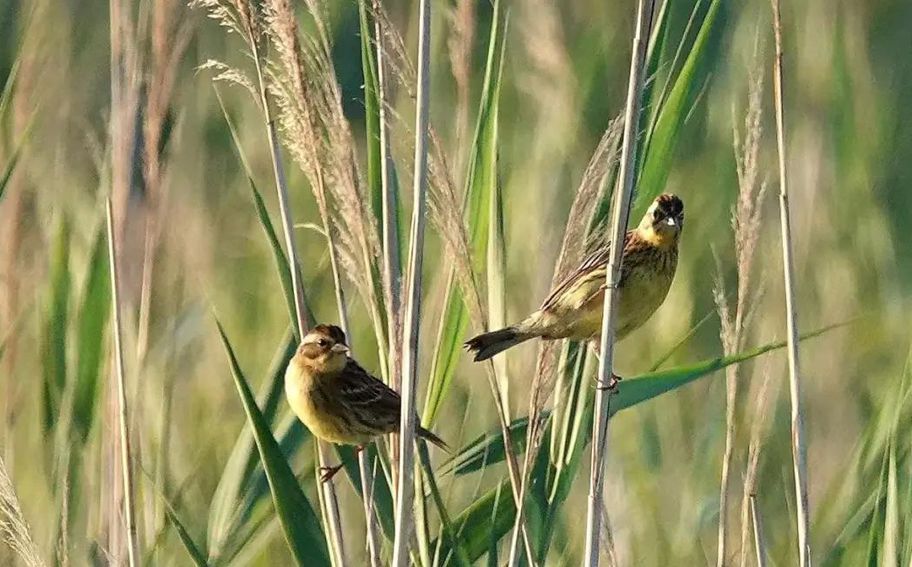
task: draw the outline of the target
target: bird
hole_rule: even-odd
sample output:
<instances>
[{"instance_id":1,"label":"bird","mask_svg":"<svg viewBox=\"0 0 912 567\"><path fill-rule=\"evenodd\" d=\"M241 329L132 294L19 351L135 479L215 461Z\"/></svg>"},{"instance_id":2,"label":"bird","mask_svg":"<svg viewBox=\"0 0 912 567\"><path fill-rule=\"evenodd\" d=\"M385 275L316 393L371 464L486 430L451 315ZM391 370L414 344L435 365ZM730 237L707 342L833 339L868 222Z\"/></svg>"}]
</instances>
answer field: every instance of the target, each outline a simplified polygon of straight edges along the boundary
<instances>
[{"instance_id":1,"label":"bird","mask_svg":"<svg viewBox=\"0 0 912 567\"><path fill-rule=\"evenodd\" d=\"M399 432L401 401L399 394L367 371L351 357L345 334L337 325L319 324L311 329L304 337L288 365L285 375L285 392L292 410L316 438L330 443L356 446L358 452L381 435ZM416 435L445 450L450 449L440 437L416 423ZM334 466L322 467L322 481L327 482L341 469L342 463Z\"/></svg>"},{"instance_id":2,"label":"bird","mask_svg":"<svg viewBox=\"0 0 912 567\"><path fill-rule=\"evenodd\" d=\"M618 313L615 330L617 340L621 340L645 323L663 302L674 279L678 257L678 245L684 222L683 200L673 194L662 194L655 199L636 228L625 234L619 286ZM593 340L600 336L606 285L606 274L611 242L599 247L586 256L578 267L551 290L539 309L521 321L505 328L481 334L466 342L465 347L473 356L475 361L484 361L509 348L536 337L547 340L567 339L578 340Z\"/></svg>"}]
</instances>

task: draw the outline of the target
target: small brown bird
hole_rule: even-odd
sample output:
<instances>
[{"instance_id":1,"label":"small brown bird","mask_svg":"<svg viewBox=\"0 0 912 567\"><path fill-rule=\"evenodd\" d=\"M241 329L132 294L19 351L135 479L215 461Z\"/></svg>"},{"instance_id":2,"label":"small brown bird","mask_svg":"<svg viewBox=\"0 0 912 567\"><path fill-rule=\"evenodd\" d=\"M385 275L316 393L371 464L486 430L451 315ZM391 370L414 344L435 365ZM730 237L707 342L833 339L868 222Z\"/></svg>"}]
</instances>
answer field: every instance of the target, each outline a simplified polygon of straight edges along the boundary
<instances>
[{"instance_id":1,"label":"small brown bird","mask_svg":"<svg viewBox=\"0 0 912 567\"><path fill-rule=\"evenodd\" d=\"M344 332L338 326L321 324L313 328L305 337L289 364L285 376L285 391L293 411L311 432L321 440L337 444L356 445L358 453L370 442L382 435L399 431L401 402L399 394L369 373L350 357ZM435 434L416 424L416 435L446 450L447 444ZM341 464L323 469L322 481L329 481L341 468Z\"/></svg>"},{"instance_id":2,"label":"small brown bird","mask_svg":"<svg viewBox=\"0 0 912 567\"><path fill-rule=\"evenodd\" d=\"M654 201L637 227L625 234L620 283L619 312L616 322L616 339L620 340L645 323L663 302L674 278L678 256L678 244L684 220L683 203L676 195L663 194ZM597 338L601 331L607 267L610 249L609 242L587 256L578 268L552 290L539 309L522 321L509 327L479 335L465 343L467 350L474 353L474 361L482 361L531 338L584 340Z\"/></svg>"}]
</instances>

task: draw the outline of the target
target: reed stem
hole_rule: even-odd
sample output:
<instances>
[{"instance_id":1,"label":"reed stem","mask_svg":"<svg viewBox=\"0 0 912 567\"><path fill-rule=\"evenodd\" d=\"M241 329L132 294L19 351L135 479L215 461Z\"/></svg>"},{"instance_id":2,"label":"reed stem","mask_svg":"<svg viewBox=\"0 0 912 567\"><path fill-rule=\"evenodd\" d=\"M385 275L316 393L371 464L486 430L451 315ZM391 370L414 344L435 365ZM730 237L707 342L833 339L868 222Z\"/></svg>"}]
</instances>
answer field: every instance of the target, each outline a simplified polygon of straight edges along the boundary
<instances>
[{"instance_id":1,"label":"reed stem","mask_svg":"<svg viewBox=\"0 0 912 567\"><path fill-rule=\"evenodd\" d=\"M613 381L612 367L618 292L621 269L623 245L634 187L636 148L640 109L644 80L644 67L651 16L654 6L654 0L638 0L637 21L633 42L625 115L625 122L619 176L619 190L615 192L611 228L611 246L606 274L606 286L599 351L598 383L599 387L596 393L593 426L592 457L588 501L585 552L585 564L591 567L598 566L600 558L599 547L603 506L603 493L604 468L607 452L608 420L611 391L604 388Z\"/></svg>"},{"instance_id":2,"label":"reed stem","mask_svg":"<svg viewBox=\"0 0 912 567\"><path fill-rule=\"evenodd\" d=\"M428 174L428 137L430 74L429 62L430 40L430 0L420 0L419 11L419 42L414 172L412 219L411 223L405 311L401 381L402 406L400 420L399 453L400 459L396 495L395 535L392 567L405 567L409 561L408 546L413 529L414 445L416 418L416 375L419 341L423 252L426 217Z\"/></svg>"},{"instance_id":3,"label":"reed stem","mask_svg":"<svg viewBox=\"0 0 912 567\"><path fill-rule=\"evenodd\" d=\"M791 409L791 437L793 458L797 523L800 567L810 567L810 555L806 449L804 437L798 346L799 342L797 322L797 304L795 296L795 281L788 193L784 123L783 84L782 62L783 52L781 29L781 17L779 0L771 0L775 41L774 74L774 93L780 185L779 197L783 268L786 303L787 344Z\"/></svg>"},{"instance_id":4,"label":"reed stem","mask_svg":"<svg viewBox=\"0 0 912 567\"><path fill-rule=\"evenodd\" d=\"M300 272L287 186L276 125L270 108L262 63L256 38L251 31L247 41L252 49L256 69L260 101L266 124L274 175L280 210L280 214L287 252L294 296L297 336L300 340L313 321L308 321ZM324 507L323 516L327 525L327 537L333 563L336 567L345 565L345 550L338 502L333 483L321 483L320 489L322 493L321 503ZM328 465L328 449L323 442L317 440L319 468Z\"/></svg>"},{"instance_id":5,"label":"reed stem","mask_svg":"<svg viewBox=\"0 0 912 567\"><path fill-rule=\"evenodd\" d=\"M112 201L109 196L106 201L106 216L113 319L115 367L117 386L118 419L120 443L121 471L123 486L123 511L127 529L128 560L131 567L139 565L137 530L131 461L132 456L125 379L125 370L123 354L119 282L116 257L115 237L113 223L113 208Z\"/></svg>"}]
</instances>

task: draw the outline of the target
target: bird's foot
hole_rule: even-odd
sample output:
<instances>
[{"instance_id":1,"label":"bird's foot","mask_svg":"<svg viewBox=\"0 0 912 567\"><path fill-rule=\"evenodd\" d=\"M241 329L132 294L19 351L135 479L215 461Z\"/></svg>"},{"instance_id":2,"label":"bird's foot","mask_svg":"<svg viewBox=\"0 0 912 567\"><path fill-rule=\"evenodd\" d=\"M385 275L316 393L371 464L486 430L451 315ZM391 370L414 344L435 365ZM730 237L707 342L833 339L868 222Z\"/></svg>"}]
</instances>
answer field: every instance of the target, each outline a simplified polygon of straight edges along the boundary
<instances>
[{"instance_id":1,"label":"bird's foot","mask_svg":"<svg viewBox=\"0 0 912 567\"><path fill-rule=\"evenodd\" d=\"M607 391L612 394L616 394L619 388L619 384L622 380L622 378L616 374L612 373L610 379L605 383L597 380L598 385L597 386L597 390Z\"/></svg>"},{"instance_id":2,"label":"bird's foot","mask_svg":"<svg viewBox=\"0 0 912 567\"><path fill-rule=\"evenodd\" d=\"M320 479L322 483L328 482L342 469L343 465L341 462L340 464L333 466L328 466L320 467L320 472L322 473Z\"/></svg>"}]
</instances>

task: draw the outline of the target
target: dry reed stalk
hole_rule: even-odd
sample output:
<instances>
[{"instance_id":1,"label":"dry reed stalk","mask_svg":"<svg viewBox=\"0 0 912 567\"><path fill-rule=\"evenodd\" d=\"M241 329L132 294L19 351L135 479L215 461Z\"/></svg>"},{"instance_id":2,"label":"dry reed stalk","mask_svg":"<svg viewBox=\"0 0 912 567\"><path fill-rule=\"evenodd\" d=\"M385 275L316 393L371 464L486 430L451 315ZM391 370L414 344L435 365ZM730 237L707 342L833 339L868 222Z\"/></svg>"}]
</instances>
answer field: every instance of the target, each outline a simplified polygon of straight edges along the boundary
<instances>
[{"instance_id":1,"label":"dry reed stalk","mask_svg":"<svg viewBox=\"0 0 912 567\"><path fill-rule=\"evenodd\" d=\"M17 554L23 563L29 567L44 567L45 564L41 557L39 550L32 537L30 528L22 513L18 498L7 471L4 460L0 456L0 540L7 544L11 550Z\"/></svg>"},{"instance_id":2,"label":"dry reed stalk","mask_svg":"<svg viewBox=\"0 0 912 567\"><path fill-rule=\"evenodd\" d=\"M167 188L164 179L163 137L165 130L180 62L191 37L190 19L177 19L177 11L181 3L176 0L162 0L154 3L151 16L150 54L146 80L143 120L143 172L145 187L146 211L137 336L137 360L141 369L148 349L154 263L160 236L159 218L162 214Z\"/></svg>"},{"instance_id":3,"label":"dry reed stalk","mask_svg":"<svg viewBox=\"0 0 912 567\"><path fill-rule=\"evenodd\" d=\"M635 179L635 162L641 100L644 83L644 67L650 24L654 7L654 0L639 0L631 59L624 124L624 135L622 145L618 188L615 192L610 235L612 243L623 243L627 227ZM592 454L587 513L585 564L591 567L598 566L600 559L600 541L603 500L603 486L604 470L607 451L608 419L611 391L600 386L595 395L595 406L593 422ZM613 381L612 367L618 292L623 246L617 245L611 247L606 274L606 286L599 352L598 385L606 386Z\"/></svg>"},{"instance_id":4,"label":"dry reed stalk","mask_svg":"<svg viewBox=\"0 0 912 567\"><path fill-rule=\"evenodd\" d=\"M413 528L413 492L415 487L414 444L415 440L417 367L420 322L422 269L428 186L428 133L430 94L430 29L431 21L429 0L420 0L419 13L417 100L415 133L416 137L413 178L413 204L405 302L401 383L402 408L400 418L399 451L399 474L397 480L395 511L395 536L392 560L393 567L405 567L409 562L408 544L411 539Z\"/></svg>"},{"instance_id":5,"label":"dry reed stalk","mask_svg":"<svg viewBox=\"0 0 912 567\"><path fill-rule=\"evenodd\" d=\"M134 493L134 483L132 471L132 453L129 429L130 417L127 405L126 376L123 353L122 334L123 330L121 312L118 268L114 230L114 217L112 200L109 196L106 205L106 213L109 263L111 283L115 365L115 375L117 386L118 423L119 427L121 479L123 483L123 511L127 532L127 547L129 566L134 567L140 564Z\"/></svg>"},{"instance_id":6,"label":"dry reed stalk","mask_svg":"<svg viewBox=\"0 0 912 567\"><path fill-rule=\"evenodd\" d=\"M216 1L204 2L214 16L220 18L223 24L230 25L241 33L252 52L256 73L256 94L266 125L275 184L279 202L281 219L293 289L298 336L302 337L313 322L308 320L304 304L304 294L295 241L287 186L276 125L270 105L264 59L260 52L261 29L257 7L244 0L234 0L233 11ZM327 528L328 545L334 565L345 565L345 550L337 498L333 483L320 483L320 499L323 518ZM318 462L320 467L326 466L329 458L327 444L317 441ZM286 27L290 25L287 18L277 23Z\"/></svg>"},{"instance_id":7,"label":"dry reed stalk","mask_svg":"<svg viewBox=\"0 0 912 567\"><path fill-rule=\"evenodd\" d=\"M737 126L733 130L733 143L739 187L737 200L732 212L732 222L737 278L734 311L729 306L724 284L721 265L717 256L717 278L712 292L721 324L720 336L725 356L731 356L740 351L744 345L746 323L753 307L757 305L758 292L751 289L750 284L761 223L762 205L768 184L759 181L759 153L762 134L762 77L756 65L751 68L749 82L748 108L745 115L743 142ZM726 409L725 442L721 470L717 548L717 566L722 567L726 563L729 480L735 441L739 364L726 367Z\"/></svg>"},{"instance_id":8,"label":"dry reed stalk","mask_svg":"<svg viewBox=\"0 0 912 567\"><path fill-rule=\"evenodd\" d=\"M809 538L809 522L807 480L807 456L804 435L798 346L799 342L797 320L796 286L793 259L787 176L784 116L782 59L783 54L780 5L778 0L771 0L775 41L774 77L774 91L779 169L779 196L783 270L786 302L787 340L791 410L791 435L794 473L799 562L800 567L809 567L811 554Z\"/></svg>"},{"instance_id":9,"label":"dry reed stalk","mask_svg":"<svg viewBox=\"0 0 912 567\"><path fill-rule=\"evenodd\" d=\"M470 320L479 332L488 329L479 286L475 279L472 269L466 228L463 222L463 208L459 203L453 177L443 146L433 127L429 126L430 145L429 166L430 178L428 208L430 218L443 240L448 259L452 260L457 282L461 289ZM390 21L380 3L374 5L374 16L381 22L385 41L383 45L392 74L413 98L417 96L411 86L415 81L415 70L404 50L404 41ZM521 486L520 473L509 431L509 423L498 387L493 365L488 361L484 366L490 389L494 398L499 425L504 442L506 459L514 501L519 507ZM531 544L524 524L523 539L529 559L533 558Z\"/></svg>"},{"instance_id":10,"label":"dry reed stalk","mask_svg":"<svg viewBox=\"0 0 912 567\"><path fill-rule=\"evenodd\" d=\"M750 511L752 520L756 559L756 563L757 567L767 567L767 558L766 549L761 520L759 514L756 503L756 498L754 494L750 494L749 501Z\"/></svg>"},{"instance_id":11,"label":"dry reed stalk","mask_svg":"<svg viewBox=\"0 0 912 567\"><path fill-rule=\"evenodd\" d=\"M562 280L582 256L586 230L590 223L596 205L600 200L606 185L604 179L617 161L617 150L621 132L621 119L614 119L609 124L589 162L573 201L567 221L557 262L552 279L552 287ZM540 417L543 409L553 390L554 374L558 348L558 344L543 341L539 347L535 376L532 380L526 446L520 484L520 502L515 519L508 564L514 566L520 561L518 541L519 528L524 524L525 500L528 480L544 433Z\"/></svg>"},{"instance_id":12,"label":"dry reed stalk","mask_svg":"<svg viewBox=\"0 0 912 567\"><path fill-rule=\"evenodd\" d=\"M748 455L748 460L745 474L742 500L741 505L741 536L740 563L742 567L746 565L749 547L750 531L749 525L759 467L759 458L762 447L762 435L769 421L770 407L769 401L770 395L771 373L767 362L762 372L762 379L751 421L751 428Z\"/></svg>"},{"instance_id":13,"label":"dry reed stalk","mask_svg":"<svg viewBox=\"0 0 912 567\"><path fill-rule=\"evenodd\" d=\"M393 184L392 173L394 165L391 153L387 115L387 93L388 71L386 67L386 57L383 42L385 36L380 18L374 17L374 41L376 46L378 122L381 160L382 226L382 281L386 306L387 324L387 332L389 347L388 363L389 371L388 380L391 387L398 391L401 385L402 326L401 322L402 280L398 232L398 193ZM390 470L393 486L397 484L398 447L394 434L386 440L390 458ZM380 9L379 0L373 0L372 9L377 13Z\"/></svg>"}]
</instances>

